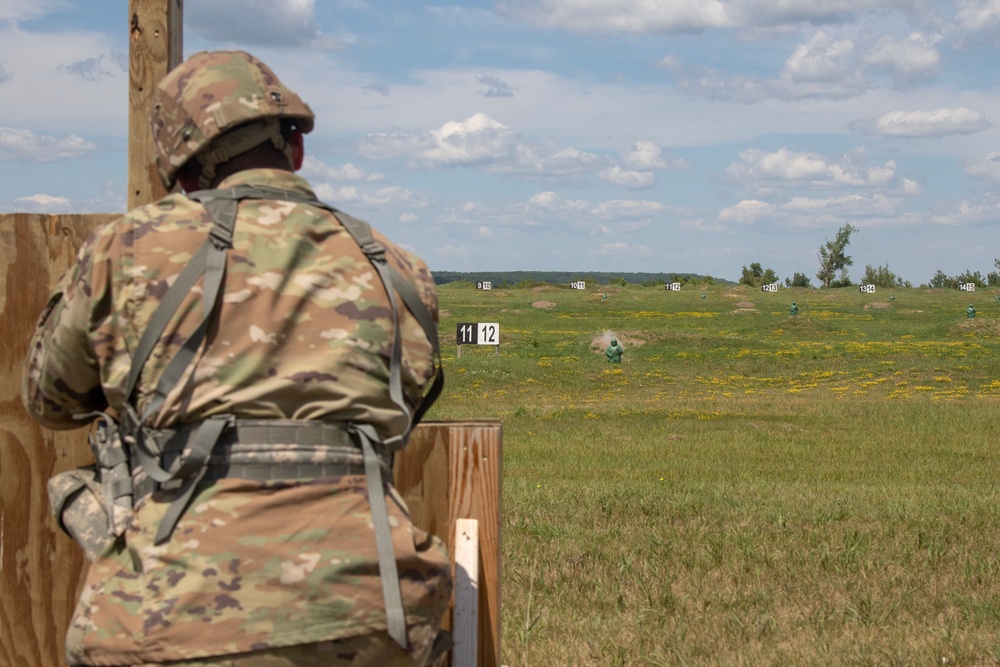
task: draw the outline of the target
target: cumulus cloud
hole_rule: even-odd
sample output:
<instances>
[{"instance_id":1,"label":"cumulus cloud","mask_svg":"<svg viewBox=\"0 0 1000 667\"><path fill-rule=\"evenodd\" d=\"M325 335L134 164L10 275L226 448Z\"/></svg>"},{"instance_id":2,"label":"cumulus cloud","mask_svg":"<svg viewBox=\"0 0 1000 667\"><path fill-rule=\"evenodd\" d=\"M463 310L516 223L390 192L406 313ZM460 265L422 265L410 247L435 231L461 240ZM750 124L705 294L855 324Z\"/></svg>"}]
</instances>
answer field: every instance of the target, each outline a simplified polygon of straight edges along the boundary
<instances>
[{"instance_id":1,"label":"cumulus cloud","mask_svg":"<svg viewBox=\"0 0 1000 667\"><path fill-rule=\"evenodd\" d=\"M672 2L649 2L645 0L606 0L599 2L584 0L503 0L497 4L497 11L507 17L545 27L581 32L612 33L622 32L639 33L664 33L697 31L712 28L725 28L733 25L726 3L721 0L676 0Z\"/></svg>"},{"instance_id":2,"label":"cumulus cloud","mask_svg":"<svg viewBox=\"0 0 1000 667\"><path fill-rule=\"evenodd\" d=\"M976 179L996 182L1000 182L1000 152L991 152L977 159L966 166L964 173Z\"/></svg>"},{"instance_id":3,"label":"cumulus cloud","mask_svg":"<svg viewBox=\"0 0 1000 667\"><path fill-rule=\"evenodd\" d=\"M721 222L743 225L751 225L760 217L770 214L775 210L775 205L757 200L744 200L734 205L725 208L720 212L718 217Z\"/></svg>"},{"instance_id":4,"label":"cumulus cloud","mask_svg":"<svg viewBox=\"0 0 1000 667\"><path fill-rule=\"evenodd\" d=\"M686 92L713 99L751 103L767 100L849 99L863 94L879 85L879 74L887 74L898 88L905 88L938 72L943 59L937 45L942 35L914 32L903 38L884 35L876 39L860 39L841 37L829 30L818 30L792 49L779 71L771 78L729 73L712 67L687 68L674 56L666 56L657 63L676 77L678 88Z\"/></svg>"},{"instance_id":5,"label":"cumulus cloud","mask_svg":"<svg viewBox=\"0 0 1000 667\"><path fill-rule=\"evenodd\" d=\"M0 62L0 84L5 83L13 78L13 74Z\"/></svg>"},{"instance_id":6,"label":"cumulus cloud","mask_svg":"<svg viewBox=\"0 0 1000 667\"><path fill-rule=\"evenodd\" d=\"M75 135L60 138L47 135L40 135L25 129L19 130L0 126L0 160L14 160L32 162L51 162L83 157L95 151L98 146Z\"/></svg>"},{"instance_id":7,"label":"cumulus cloud","mask_svg":"<svg viewBox=\"0 0 1000 667\"><path fill-rule=\"evenodd\" d=\"M668 167L666 160L662 157L662 149L652 141L639 141L622 152L622 162L623 166L629 169L640 170L662 170Z\"/></svg>"},{"instance_id":8,"label":"cumulus cloud","mask_svg":"<svg viewBox=\"0 0 1000 667\"><path fill-rule=\"evenodd\" d=\"M751 103L769 99L787 100L812 99L846 99L862 94L872 86L862 66L863 54L852 39L839 39L823 31L818 31L806 41L796 46L786 59L781 69L774 78L761 78L740 74L733 75L708 67L677 69L677 61L670 61L677 77L677 88L689 93L713 99Z\"/></svg>"},{"instance_id":9,"label":"cumulus cloud","mask_svg":"<svg viewBox=\"0 0 1000 667\"><path fill-rule=\"evenodd\" d=\"M21 0L0 0L0 21L12 20L19 21L34 19L66 7L66 0L35 0L28 2Z\"/></svg>"},{"instance_id":10,"label":"cumulus cloud","mask_svg":"<svg viewBox=\"0 0 1000 667\"><path fill-rule=\"evenodd\" d=\"M896 110L888 112L874 119L852 122L849 127L856 132L886 136L921 138L939 137L958 134L971 134L983 131L993 126L983 113L964 107L942 108L930 111L910 111Z\"/></svg>"},{"instance_id":11,"label":"cumulus cloud","mask_svg":"<svg viewBox=\"0 0 1000 667\"><path fill-rule=\"evenodd\" d=\"M380 133L368 135L359 145L359 153L370 159L406 158L413 167L426 168L476 167L495 172L519 174L570 175L596 172L608 166L609 160L595 154L557 145L552 142L534 142L526 140L507 126L482 113L477 113L463 121L450 121L439 128L420 135L401 133Z\"/></svg>"},{"instance_id":12,"label":"cumulus cloud","mask_svg":"<svg viewBox=\"0 0 1000 667\"><path fill-rule=\"evenodd\" d=\"M958 10L955 16L957 25L962 29L972 33L978 33L995 32L1000 26L1000 3L995 0L960 0L956 3Z\"/></svg>"},{"instance_id":13,"label":"cumulus cloud","mask_svg":"<svg viewBox=\"0 0 1000 667\"><path fill-rule=\"evenodd\" d=\"M21 197L13 200L16 210L31 213L65 213L71 211L71 201L65 197L61 197L44 194L36 194L36 195Z\"/></svg>"},{"instance_id":14,"label":"cumulus cloud","mask_svg":"<svg viewBox=\"0 0 1000 667\"><path fill-rule=\"evenodd\" d=\"M575 32L600 33L666 34L704 31L714 29L749 29L759 27L792 27L804 24L852 23L866 14L893 9L913 13L921 11L917 4L900 0L793 0L677 0L671 2L650 2L646 0L605 0L601 3L590 0L503 0L497 4L497 12L511 19L549 28L557 28Z\"/></svg>"},{"instance_id":15,"label":"cumulus cloud","mask_svg":"<svg viewBox=\"0 0 1000 667\"><path fill-rule=\"evenodd\" d=\"M321 37L315 15L315 0L201 0L197 2L186 3L184 10L184 29L197 34L206 40L237 44L243 46L288 47L302 46Z\"/></svg>"},{"instance_id":16,"label":"cumulus cloud","mask_svg":"<svg viewBox=\"0 0 1000 667\"><path fill-rule=\"evenodd\" d=\"M481 91L477 94L487 97L508 98L514 96L514 90L511 85L494 76L486 75L476 77L477 82L486 87L485 91Z\"/></svg>"},{"instance_id":17,"label":"cumulus cloud","mask_svg":"<svg viewBox=\"0 0 1000 667\"><path fill-rule=\"evenodd\" d=\"M369 173L349 162L337 167L330 167L316 157L308 155L304 159L301 173L306 179L339 182L376 182L384 180L384 174Z\"/></svg>"},{"instance_id":18,"label":"cumulus cloud","mask_svg":"<svg viewBox=\"0 0 1000 667\"><path fill-rule=\"evenodd\" d=\"M786 148L770 152L754 148L742 151L737 162L731 163L725 173L733 180L748 184L774 183L785 183L818 187L871 187L889 184L896 177L896 164L891 160L880 166L867 166L863 154L843 156L839 161L833 161L817 154L790 151Z\"/></svg>"},{"instance_id":19,"label":"cumulus cloud","mask_svg":"<svg viewBox=\"0 0 1000 667\"><path fill-rule=\"evenodd\" d=\"M652 172L646 171L639 171L624 169L617 165L612 165L598 173L598 177L603 181L627 189L634 190L645 189L653 186L655 182L655 176Z\"/></svg>"},{"instance_id":20,"label":"cumulus cloud","mask_svg":"<svg viewBox=\"0 0 1000 667\"><path fill-rule=\"evenodd\" d=\"M939 35L930 36L919 32L913 32L904 39L898 40L888 35L882 36L862 58L867 63L887 70L895 75L900 82L906 82L914 78L925 76L937 70L941 63L941 54L935 45L940 39Z\"/></svg>"},{"instance_id":21,"label":"cumulus cloud","mask_svg":"<svg viewBox=\"0 0 1000 667\"><path fill-rule=\"evenodd\" d=\"M128 73L128 56L123 52L116 51L107 53L66 64L58 68L63 71L87 81L95 81L100 78L111 78Z\"/></svg>"}]
</instances>

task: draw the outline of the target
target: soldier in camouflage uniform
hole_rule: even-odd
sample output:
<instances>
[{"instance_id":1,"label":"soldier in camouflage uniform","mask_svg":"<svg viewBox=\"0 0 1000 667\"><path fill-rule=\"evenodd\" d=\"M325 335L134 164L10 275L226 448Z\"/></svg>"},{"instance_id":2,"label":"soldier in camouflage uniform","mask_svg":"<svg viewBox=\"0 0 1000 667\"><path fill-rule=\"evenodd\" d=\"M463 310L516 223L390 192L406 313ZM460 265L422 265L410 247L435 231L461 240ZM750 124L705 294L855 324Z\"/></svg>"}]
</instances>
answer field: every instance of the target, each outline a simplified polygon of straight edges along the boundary
<instances>
[{"instance_id":1,"label":"soldier in camouflage uniform","mask_svg":"<svg viewBox=\"0 0 1000 667\"><path fill-rule=\"evenodd\" d=\"M26 361L22 398L31 416L52 429L80 428L95 411L143 414L153 401L159 401L143 426L155 430L183 429L220 415L285 424L367 424L387 441L409 432L409 416L389 397L390 357L394 331L388 294L371 263L331 211L300 201L260 198L239 201L220 297L214 306L201 304L201 283L185 296L141 369L134 391L127 390L133 354L162 297L214 228L206 206L177 192L95 231L80 250L75 266L61 280L40 319ZM313 477L308 469L325 451L271 440L244 448L243 459L305 464L307 472L269 480L210 475L198 484L166 541L154 536L175 495L165 487L136 497L123 534L103 549L92 563L67 636L67 654L70 665L424 665L451 597L449 562L442 541L413 527L404 503L389 482L383 487L405 618L405 649L389 638L372 508L375 499L360 462L341 475ZM313 112L260 61L243 52L202 52L175 69L159 84L152 116L159 174L170 189L178 180L186 191L261 186L315 197L308 183L293 172L303 164L303 134L313 129ZM417 409L436 372L432 342L408 308L398 309L403 397L408 408ZM405 277L437 321L437 293L425 263L375 232L389 265ZM153 395L168 363L195 334L202 308L211 309L210 325L182 378L157 400Z\"/></svg>"}]
</instances>

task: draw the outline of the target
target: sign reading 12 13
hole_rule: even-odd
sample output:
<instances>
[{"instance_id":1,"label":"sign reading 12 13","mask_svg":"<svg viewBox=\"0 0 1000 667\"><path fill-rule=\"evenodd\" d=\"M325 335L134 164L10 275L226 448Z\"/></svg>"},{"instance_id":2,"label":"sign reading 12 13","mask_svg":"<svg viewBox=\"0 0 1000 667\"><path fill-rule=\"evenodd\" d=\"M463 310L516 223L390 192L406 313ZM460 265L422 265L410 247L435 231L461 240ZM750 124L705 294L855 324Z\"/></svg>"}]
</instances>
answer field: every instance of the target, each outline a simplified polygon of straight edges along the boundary
<instances>
[{"instance_id":1,"label":"sign reading 12 13","mask_svg":"<svg viewBox=\"0 0 1000 667\"><path fill-rule=\"evenodd\" d=\"M499 345L499 323L458 323L456 333L456 340L458 345L470 344L487 345Z\"/></svg>"}]
</instances>

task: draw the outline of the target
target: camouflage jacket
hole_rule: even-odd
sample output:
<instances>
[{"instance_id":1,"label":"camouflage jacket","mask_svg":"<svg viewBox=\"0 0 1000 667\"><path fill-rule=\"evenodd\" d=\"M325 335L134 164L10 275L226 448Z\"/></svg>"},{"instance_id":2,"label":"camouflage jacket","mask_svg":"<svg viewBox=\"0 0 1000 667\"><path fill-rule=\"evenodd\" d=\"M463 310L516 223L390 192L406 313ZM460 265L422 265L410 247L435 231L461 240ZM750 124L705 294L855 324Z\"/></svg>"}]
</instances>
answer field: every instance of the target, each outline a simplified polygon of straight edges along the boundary
<instances>
[{"instance_id":1,"label":"camouflage jacket","mask_svg":"<svg viewBox=\"0 0 1000 667\"><path fill-rule=\"evenodd\" d=\"M168 542L156 547L152 536L172 496L157 493L138 503L125 536L91 565L67 638L69 658L79 664L118 665L212 656L354 636L386 628L375 543L364 475L315 482L260 482L226 478L200 488ZM404 432L407 422L388 397L388 361L392 337L389 304L377 273L343 227L324 209L282 201L248 200L240 204L218 316L194 362L148 425L161 429L223 413L245 418L350 421L373 424L383 437ZM72 415L122 406L133 351L165 291L205 239L212 222L203 207L181 195L170 195L95 231L81 249L76 264L60 282L40 320L25 363L23 399L31 416L49 428L81 427ZM408 623L440 620L451 590L447 555L441 541L412 527L403 501L390 489L390 522ZM135 396L141 413L167 363L196 327L202 306L197 286L183 303L142 370ZM434 374L431 346L415 318L401 308L404 396L415 407ZM412 283L435 318L438 306L432 277L423 261L374 233L387 249L388 260ZM260 169L233 174L219 188L251 183L313 194L306 181L288 171Z\"/></svg>"}]
</instances>

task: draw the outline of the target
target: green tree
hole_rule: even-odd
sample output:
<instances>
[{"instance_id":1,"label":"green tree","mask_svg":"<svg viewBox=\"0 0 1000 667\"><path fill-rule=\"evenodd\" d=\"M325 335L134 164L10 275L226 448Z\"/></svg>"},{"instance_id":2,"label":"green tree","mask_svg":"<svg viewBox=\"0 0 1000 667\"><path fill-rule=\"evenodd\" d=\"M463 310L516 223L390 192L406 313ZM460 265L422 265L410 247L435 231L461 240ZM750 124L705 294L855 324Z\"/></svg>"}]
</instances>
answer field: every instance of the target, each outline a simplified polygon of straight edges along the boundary
<instances>
[{"instance_id":1,"label":"green tree","mask_svg":"<svg viewBox=\"0 0 1000 667\"><path fill-rule=\"evenodd\" d=\"M777 282L778 278L775 272L769 268L764 270L760 263L755 262L751 264L749 269L745 266L742 267L742 274L738 284L747 285L753 287L758 287L765 284L769 284Z\"/></svg>"},{"instance_id":2,"label":"green tree","mask_svg":"<svg viewBox=\"0 0 1000 667\"><path fill-rule=\"evenodd\" d=\"M944 274L939 268L930 281L929 286L933 288L957 288L957 280Z\"/></svg>"},{"instance_id":3,"label":"green tree","mask_svg":"<svg viewBox=\"0 0 1000 667\"><path fill-rule=\"evenodd\" d=\"M784 280L787 287L802 287L811 288L812 286L809 278L804 274L796 271L791 279L787 278Z\"/></svg>"},{"instance_id":4,"label":"green tree","mask_svg":"<svg viewBox=\"0 0 1000 667\"><path fill-rule=\"evenodd\" d=\"M879 267L875 268L870 265L866 265L865 275L861 282L864 284L872 284L880 288L885 288L904 287L904 281L888 268L887 264L883 267Z\"/></svg>"},{"instance_id":5,"label":"green tree","mask_svg":"<svg viewBox=\"0 0 1000 667\"><path fill-rule=\"evenodd\" d=\"M968 270L957 276L956 275L955 281L957 284L974 283L977 288L985 286L987 282L986 278L978 271L972 272Z\"/></svg>"},{"instance_id":6,"label":"green tree","mask_svg":"<svg viewBox=\"0 0 1000 667\"><path fill-rule=\"evenodd\" d=\"M987 284L990 286L995 286L1000 285L1000 272L996 271L992 271L987 274ZM995 258L994 263L995 268L1000 269L1000 258Z\"/></svg>"},{"instance_id":7,"label":"green tree","mask_svg":"<svg viewBox=\"0 0 1000 667\"><path fill-rule=\"evenodd\" d=\"M858 230L848 223L839 229L834 241L828 241L818 250L818 258L820 262L820 269L816 277L822 282L824 289L833 286L847 286L851 284L845 267L851 266L853 262L852 258L846 254L846 248L850 241L850 235ZM835 281L835 277L839 271L840 279Z\"/></svg>"}]
</instances>

